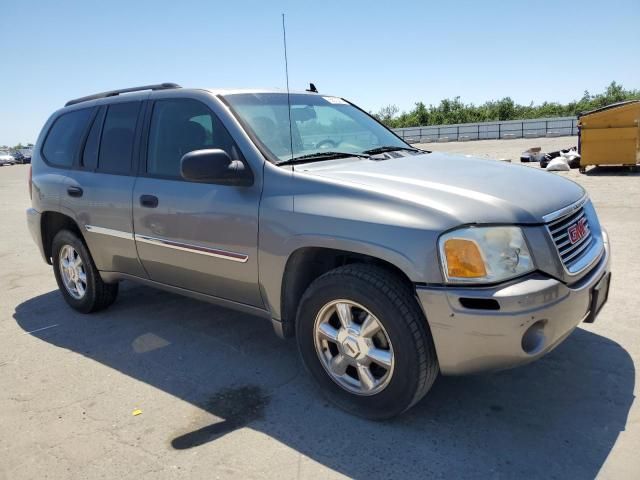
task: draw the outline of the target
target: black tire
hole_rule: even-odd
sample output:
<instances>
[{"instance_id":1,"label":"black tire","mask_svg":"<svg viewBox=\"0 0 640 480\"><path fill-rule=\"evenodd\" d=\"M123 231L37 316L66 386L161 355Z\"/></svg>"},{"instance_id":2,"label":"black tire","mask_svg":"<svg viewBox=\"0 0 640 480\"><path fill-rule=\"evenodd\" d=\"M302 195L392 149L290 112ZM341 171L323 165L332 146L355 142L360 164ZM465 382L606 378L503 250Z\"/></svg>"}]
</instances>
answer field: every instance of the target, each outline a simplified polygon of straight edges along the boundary
<instances>
[{"instance_id":1,"label":"black tire","mask_svg":"<svg viewBox=\"0 0 640 480\"><path fill-rule=\"evenodd\" d=\"M411 287L391 272L376 266L364 264L354 264L337 268L321 276L312 283L303 296L298 308L296 323L296 337L300 355L306 368L331 402L352 414L374 420L387 419L401 414L423 398L437 378L439 367L430 329ZM367 396L352 393L342 387L327 373L316 351L314 339L314 329L316 317L323 306L339 298L358 303L375 315L383 326L393 347L395 367L388 385L380 392Z\"/></svg>"},{"instance_id":2,"label":"black tire","mask_svg":"<svg viewBox=\"0 0 640 480\"><path fill-rule=\"evenodd\" d=\"M77 311L84 313L90 313L105 309L116 300L118 292L118 283L109 284L103 281L85 244L76 234L67 230L61 230L54 238L52 244L52 259L54 274L60 290L66 302ZM67 245L71 246L81 258L86 276L86 290L81 299L74 298L67 289L62 278L60 262L60 251Z\"/></svg>"}]
</instances>

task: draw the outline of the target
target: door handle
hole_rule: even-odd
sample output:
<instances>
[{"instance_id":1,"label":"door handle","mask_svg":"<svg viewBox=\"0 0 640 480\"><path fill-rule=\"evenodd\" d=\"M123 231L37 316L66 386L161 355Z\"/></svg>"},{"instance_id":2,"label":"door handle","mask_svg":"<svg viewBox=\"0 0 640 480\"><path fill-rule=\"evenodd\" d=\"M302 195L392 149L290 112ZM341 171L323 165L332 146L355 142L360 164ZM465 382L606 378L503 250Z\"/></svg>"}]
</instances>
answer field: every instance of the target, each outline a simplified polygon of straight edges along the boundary
<instances>
[{"instance_id":1,"label":"door handle","mask_svg":"<svg viewBox=\"0 0 640 480\"><path fill-rule=\"evenodd\" d=\"M158 205L159 201L157 197L153 195L141 195L140 198L140 202L141 206L148 208L156 208Z\"/></svg>"},{"instance_id":2,"label":"door handle","mask_svg":"<svg viewBox=\"0 0 640 480\"><path fill-rule=\"evenodd\" d=\"M83 189L79 187L75 186L68 186L67 191L68 195L72 197L81 197L83 194Z\"/></svg>"}]
</instances>

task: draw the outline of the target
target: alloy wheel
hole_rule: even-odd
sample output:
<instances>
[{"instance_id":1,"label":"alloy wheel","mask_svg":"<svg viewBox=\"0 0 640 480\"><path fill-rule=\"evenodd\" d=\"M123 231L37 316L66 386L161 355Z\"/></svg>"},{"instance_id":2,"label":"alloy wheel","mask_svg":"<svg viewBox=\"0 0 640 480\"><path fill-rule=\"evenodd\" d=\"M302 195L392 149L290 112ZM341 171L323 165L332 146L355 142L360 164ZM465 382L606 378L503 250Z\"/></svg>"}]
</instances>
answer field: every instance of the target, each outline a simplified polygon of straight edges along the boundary
<instances>
[{"instance_id":1,"label":"alloy wheel","mask_svg":"<svg viewBox=\"0 0 640 480\"><path fill-rule=\"evenodd\" d=\"M77 251L70 245L65 245L60 249L59 260L60 273L65 287L67 291L74 299L79 300L85 296L87 288L87 277L85 268L81 257Z\"/></svg>"},{"instance_id":2,"label":"alloy wheel","mask_svg":"<svg viewBox=\"0 0 640 480\"><path fill-rule=\"evenodd\" d=\"M323 366L333 381L346 390L357 395L374 395L383 390L389 383L393 375L394 361L393 349L388 335L379 319L363 306L353 301L341 299L332 301L322 307L316 317L314 328L314 341L317 354Z\"/></svg>"}]
</instances>

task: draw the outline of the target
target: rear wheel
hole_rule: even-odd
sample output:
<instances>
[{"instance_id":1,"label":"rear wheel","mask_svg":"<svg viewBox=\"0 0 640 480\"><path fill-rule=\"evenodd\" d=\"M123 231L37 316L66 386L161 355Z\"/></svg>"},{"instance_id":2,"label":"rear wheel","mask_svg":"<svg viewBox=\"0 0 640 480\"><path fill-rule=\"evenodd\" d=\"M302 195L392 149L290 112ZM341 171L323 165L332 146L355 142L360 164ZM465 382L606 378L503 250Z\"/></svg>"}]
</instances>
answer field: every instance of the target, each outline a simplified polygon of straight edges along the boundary
<instances>
[{"instance_id":1,"label":"rear wheel","mask_svg":"<svg viewBox=\"0 0 640 480\"><path fill-rule=\"evenodd\" d=\"M384 419L400 414L420 400L427 392L437 377L438 364L429 328L410 286L382 268L363 264L357 264L338 268L325 274L313 282L304 295L298 309L296 334L300 353L305 366L332 402L353 414L372 419Z\"/></svg>"},{"instance_id":2,"label":"rear wheel","mask_svg":"<svg viewBox=\"0 0 640 480\"><path fill-rule=\"evenodd\" d=\"M106 308L115 301L118 291L118 283L110 284L103 282L90 254L83 241L73 233L67 230L61 230L54 238L52 245L52 260L55 277L62 295L70 306L83 313L95 312Z\"/></svg>"}]
</instances>

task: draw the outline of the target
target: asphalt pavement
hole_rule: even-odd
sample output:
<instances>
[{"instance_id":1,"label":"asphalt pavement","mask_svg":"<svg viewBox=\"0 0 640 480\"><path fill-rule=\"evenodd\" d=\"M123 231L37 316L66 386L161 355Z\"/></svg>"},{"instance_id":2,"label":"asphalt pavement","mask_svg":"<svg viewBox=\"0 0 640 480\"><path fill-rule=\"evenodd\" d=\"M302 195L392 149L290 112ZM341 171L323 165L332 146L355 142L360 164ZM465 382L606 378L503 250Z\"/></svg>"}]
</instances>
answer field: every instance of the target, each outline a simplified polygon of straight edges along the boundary
<instances>
[{"instance_id":1,"label":"asphalt pavement","mask_svg":"<svg viewBox=\"0 0 640 480\"><path fill-rule=\"evenodd\" d=\"M394 420L380 423L354 418L328 404L301 368L294 342L278 340L265 320L130 283L123 283L118 301L107 311L85 316L68 309L57 289L51 268L42 261L26 227L24 211L28 207L27 166L0 167L0 439L0 479L183 478L393 478L628 478L640 478L640 409L636 400L638 373L635 366L640 354L640 176L620 170L601 170L585 175L562 173L585 186L591 194L603 224L610 232L613 254L613 275L610 299L594 325L583 324L555 351L534 364L501 373L438 379L429 395L408 413ZM458 144L482 154L482 142ZM521 149L508 140L509 148Z\"/></svg>"}]
</instances>

